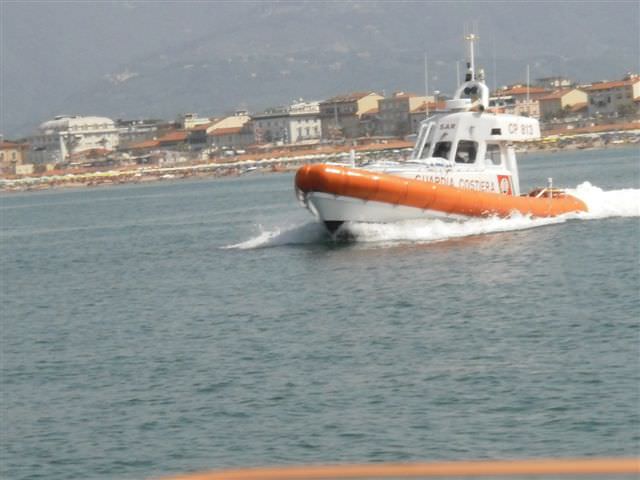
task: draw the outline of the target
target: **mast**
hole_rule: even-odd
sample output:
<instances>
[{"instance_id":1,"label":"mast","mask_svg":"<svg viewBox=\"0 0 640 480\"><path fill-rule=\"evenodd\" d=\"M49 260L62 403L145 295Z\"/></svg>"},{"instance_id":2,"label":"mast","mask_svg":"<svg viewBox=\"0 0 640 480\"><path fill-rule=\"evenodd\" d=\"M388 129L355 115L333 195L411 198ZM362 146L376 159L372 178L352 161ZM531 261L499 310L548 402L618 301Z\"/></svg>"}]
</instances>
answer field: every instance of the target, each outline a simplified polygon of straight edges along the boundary
<instances>
[{"instance_id":1,"label":"mast","mask_svg":"<svg viewBox=\"0 0 640 480\"><path fill-rule=\"evenodd\" d=\"M454 100L449 104L454 108L467 108L472 106L481 110L481 111L489 107L489 90L484 81L484 72L481 68L476 74L475 55L475 43L480 37L474 33L469 33L464 36L469 45L468 52L467 71L465 75L464 83L458 87L454 96ZM457 100L471 100L471 104L461 103L456 103ZM458 106L453 107L454 104Z\"/></svg>"},{"instance_id":2,"label":"mast","mask_svg":"<svg viewBox=\"0 0 640 480\"><path fill-rule=\"evenodd\" d=\"M475 69L475 60L474 43L478 38L477 34L471 33L465 36L465 40L469 41L469 68L471 75L470 81L476 80Z\"/></svg>"},{"instance_id":3,"label":"mast","mask_svg":"<svg viewBox=\"0 0 640 480\"><path fill-rule=\"evenodd\" d=\"M527 110L527 114L529 117L530 113L530 66L528 63L527 65L526 75L527 79L526 98Z\"/></svg>"},{"instance_id":4,"label":"mast","mask_svg":"<svg viewBox=\"0 0 640 480\"><path fill-rule=\"evenodd\" d=\"M428 67L427 54L425 51L424 59L424 63L425 85L425 118L429 118L429 102L428 98L429 94L428 95L429 90L428 83Z\"/></svg>"},{"instance_id":5,"label":"mast","mask_svg":"<svg viewBox=\"0 0 640 480\"><path fill-rule=\"evenodd\" d=\"M497 90L497 67L496 54L495 35L495 31L493 34L492 55L493 57L493 83L492 88L494 92Z\"/></svg>"}]
</instances>

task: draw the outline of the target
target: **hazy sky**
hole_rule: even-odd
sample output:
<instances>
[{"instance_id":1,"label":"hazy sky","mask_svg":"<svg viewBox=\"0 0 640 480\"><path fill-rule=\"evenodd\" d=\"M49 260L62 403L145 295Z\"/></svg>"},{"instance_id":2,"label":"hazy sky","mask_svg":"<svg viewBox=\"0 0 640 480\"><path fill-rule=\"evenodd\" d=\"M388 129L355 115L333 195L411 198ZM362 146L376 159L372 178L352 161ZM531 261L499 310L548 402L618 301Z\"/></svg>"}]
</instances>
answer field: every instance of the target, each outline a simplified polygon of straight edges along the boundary
<instances>
[{"instance_id":1,"label":"hazy sky","mask_svg":"<svg viewBox=\"0 0 640 480\"><path fill-rule=\"evenodd\" d=\"M367 81L378 72L364 73L354 68L350 79L344 55L379 63L389 59L397 60L428 48L435 62L448 63L460 51L462 26L476 22L481 36L481 53L490 64L491 53L508 66L501 68L506 82L509 64L547 56L540 64L541 74L556 67L576 76L592 67L594 75L620 75L623 70L638 71L640 12L639 1L571 2L263 2L49 1L0 2L0 48L2 107L0 134L24 136L52 114L82 112L131 115L169 114L184 98L185 109L193 103L193 82L210 81L212 88L229 90L229 95L207 98L207 108L211 110L254 100L242 81L231 79L229 83L204 76L183 80L171 66L198 64L204 58L232 62L254 56L251 74L272 66L259 58L273 58L272 64L278 63L277 52L311 63L339 64L338 73L323 69L328 81L316 86L310 79L290 75L282 94L295 90L295 95L314 96L329 94L328 87L394 88L399 78L381 71L378 83ZM103 82L122 72L134 72L138 77L112 92ZM407 87L423 83L418 74L421 58L403 60L412 81ZM255 89L256 96L272 99L259 89L274 88L266 80ZM171 99L162 99L154 89L171 93ZM142 99L144 91L150 94L150 101ZM453 70L448 66L447 82ZM580 66L570 64L578 58ZM513 68L524 70L520 63Z\"/></svg>"}]
</instances>

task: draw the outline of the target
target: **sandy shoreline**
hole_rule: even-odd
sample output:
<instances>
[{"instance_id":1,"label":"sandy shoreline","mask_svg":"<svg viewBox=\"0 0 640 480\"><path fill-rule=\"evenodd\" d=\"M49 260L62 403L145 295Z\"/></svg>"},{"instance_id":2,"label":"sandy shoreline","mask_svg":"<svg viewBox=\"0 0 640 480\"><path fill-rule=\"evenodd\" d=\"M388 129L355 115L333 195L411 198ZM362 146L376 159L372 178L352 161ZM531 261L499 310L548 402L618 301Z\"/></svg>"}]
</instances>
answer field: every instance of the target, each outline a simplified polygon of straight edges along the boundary
<instances>
[{"instance_id":1,"label":"sandy shoreline","mask_svg":"<svg viewBox=\"0 0 640 480\"><path fill-rule=\"evenodd\" d=\"M87 188L112 185L135 184L194 178L218 178L256 174L292 172L304 164L309 163L334 162L343 163L349 162L350 148L310 152L305 155L293 154L274 156L241 155L228 162L214 162L158 167L124 167L107 171L66 171L52 172L38 177L4 178L0 179L0 192L24 192L54 189ZM638 144L626 142L613 144L583 143L560 146L555 144L544 144L530 145L518 151L518 155L539 154L550 154L567 151L604 150L615 148L638 148ZM407 142L397 142L382 149L368 148L353 149L356 162L383 157L398 159L407 158L411 151L412 145ZM283 152L273 152L279 155Z\"/></svg>"}]
</instances>

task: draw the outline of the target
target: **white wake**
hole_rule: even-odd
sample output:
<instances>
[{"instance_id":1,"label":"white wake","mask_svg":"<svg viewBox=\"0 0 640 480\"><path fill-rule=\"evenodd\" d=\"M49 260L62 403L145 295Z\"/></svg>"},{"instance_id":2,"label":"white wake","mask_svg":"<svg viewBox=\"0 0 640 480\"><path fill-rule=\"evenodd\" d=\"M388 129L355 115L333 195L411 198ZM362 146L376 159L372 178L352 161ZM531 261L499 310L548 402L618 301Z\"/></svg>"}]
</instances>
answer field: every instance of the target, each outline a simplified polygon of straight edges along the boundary
<instances>
[{"instance_id":1,"label":"white wake","mask_svg":"<svg viewBox=\"0 0 640 480\"><path fill-rule=\"evenodd\" d=\"M580 215L582 218L591 219L613 217L636 217L640 216L640 189L625 189L608 191L604 191L588 182L584 182L573 189L569 190L570 193L585 202L588 208L588 212Z\"/></svg>"},{"instance_id":2,"label":"white wake","mask_svg":"<svg viewBox=\"0 0 640 480\"><path fill-rule=\"evenodd\" d=\"M313 222L284 228L276 227L272 230L265 230L263 226L259 226L260 232L257 236L248 240L235 244L222 247L225 249L237 249L242 250L289 245L313 244L332 239L324 227L324 226L317 222Z\"/></svg>"},{"instance_id":3,"label":"white wake","mask_svg":"<svg viewBox=\"0 0 640 480\"><path fill-rule=\"evenodd\" d=\"M588 212L567 214L551 218L535 218L517 214L507 218L474 218L463 221L417 220L389 223L349 223L341 227L341 231L348 230L348 241L389 244L406 243L430 243L471 236L529 229L541 226L564 223L569 220L589 220L616 217L640 217L640 189L626 189L605 191L586 182L568 191L583 201L588 206ZM313 222L285 228L276 227L271 230L262 228L258 235L240 243L223 247L229 249L247 249L264 248L288 245L298 245L335 242L319 222ZM338 241L345 236L338 235Z\"/></svg>"}]
</instances>

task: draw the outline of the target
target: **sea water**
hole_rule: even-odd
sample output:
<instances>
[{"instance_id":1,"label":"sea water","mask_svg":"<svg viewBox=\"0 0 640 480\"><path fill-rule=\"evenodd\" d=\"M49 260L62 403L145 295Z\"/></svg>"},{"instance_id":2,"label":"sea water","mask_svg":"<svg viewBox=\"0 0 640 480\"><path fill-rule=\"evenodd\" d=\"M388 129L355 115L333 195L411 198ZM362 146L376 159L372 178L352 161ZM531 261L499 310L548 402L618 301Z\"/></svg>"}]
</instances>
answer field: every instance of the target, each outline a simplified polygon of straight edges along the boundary
<instances>
[{"instance_id":1,"label":"sea water","mask_svg":"<svg viewBox=\"0 0 640 480\"><path fill-rule=\"evenodd\" d=\"M2 195L0 199L2 287L0 477L10 479L128 479L215 468L281 464L638 455L640 445L640 153L636 147L520 156L522 190L552 183L570 188L589 205L590 212L553 219L479 219L456 223L436 221L351 226L355 240L336 243L295 200L292 174L274 174Z\"/></svg>"}]
</instances>

